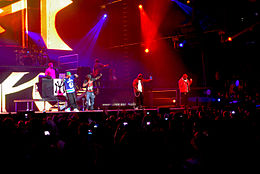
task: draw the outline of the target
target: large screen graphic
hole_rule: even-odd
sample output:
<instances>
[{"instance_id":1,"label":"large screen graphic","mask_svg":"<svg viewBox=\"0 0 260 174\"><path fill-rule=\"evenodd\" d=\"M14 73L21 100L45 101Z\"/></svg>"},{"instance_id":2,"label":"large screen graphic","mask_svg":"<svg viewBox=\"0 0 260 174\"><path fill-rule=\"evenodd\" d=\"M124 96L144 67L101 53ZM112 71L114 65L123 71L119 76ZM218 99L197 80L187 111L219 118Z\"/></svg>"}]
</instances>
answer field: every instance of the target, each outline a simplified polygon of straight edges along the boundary
<instances>
[{"instance_id":1,"label":"large screen graphic","mask_svg":"<svg viewBox=\"0 0 260 174\"><path fill-rule=\"evenodd\" d=\"M72 50L61 38L57 31L55 22L57 13L74 2L70 0L40 0L39 4L40 6L39 10L40 16L40 31L41 37L45 44L47 49L66 50ZM15 2L11 2L11 4L5 5L0 5L0 37L4 34L10 32L7 30L14 30L14 25L20 24L21 32L18 37L22 38L15 38L20 40L23 47L26 47L26 42L28 38L27 34L30 33L29 28L30 23L28 23L28 0L20 0ZM18 21L18 23L7 25L11 21ZM14 16L12 15L17 14Z\"/></svg>"}]
</instances>

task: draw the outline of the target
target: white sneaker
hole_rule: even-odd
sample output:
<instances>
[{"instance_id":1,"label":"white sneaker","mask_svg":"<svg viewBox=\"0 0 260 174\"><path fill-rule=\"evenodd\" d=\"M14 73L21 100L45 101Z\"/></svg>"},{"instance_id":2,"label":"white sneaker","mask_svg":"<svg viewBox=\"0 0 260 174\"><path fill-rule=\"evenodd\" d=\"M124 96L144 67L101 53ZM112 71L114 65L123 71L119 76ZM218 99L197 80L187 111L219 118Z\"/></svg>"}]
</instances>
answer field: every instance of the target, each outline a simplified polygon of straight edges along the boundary
<instances>
[{"instance_id":1,"label":"white sneaker","mask_svg":"<svg viewBox=\"0 0 260 174\"><path fill-rule=\"evenodd\" d=\"M78 112L80 111L76 108L72 111Z\"/></svg>"},{"instance_id":2,"label":"white sneaker","mask_svg":"<svg viewBox=\"0 0 260 174\"><path fill-rule=\"evenodd\" d=\"M71 111L70 108L68 108L64 110L66 111L64 112L70 112Z\"/></svg>"}]
</instances>

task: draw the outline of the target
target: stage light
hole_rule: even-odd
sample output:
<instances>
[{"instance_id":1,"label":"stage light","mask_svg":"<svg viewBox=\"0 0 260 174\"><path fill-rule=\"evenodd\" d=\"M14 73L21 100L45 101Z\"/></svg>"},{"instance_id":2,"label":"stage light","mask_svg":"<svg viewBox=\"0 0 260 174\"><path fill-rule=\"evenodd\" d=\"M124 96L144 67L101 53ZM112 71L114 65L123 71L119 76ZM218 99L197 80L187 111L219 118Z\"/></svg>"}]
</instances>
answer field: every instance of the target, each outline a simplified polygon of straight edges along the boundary
<instances>
[{"instance_id":1,"label":"stage light","mask_svg":"<svg viewBox=\"0 0 260 174\"><path fill-rule=\"evenodd\" d=\"M240 82L238 81L240 80L236 80L235 84L237 88L238 87L239 87Z\"/></svg>"},{"instance_id":2,"label":"stage light","mask_svg":"<svg viewBox=\"0 0 260 174\"><path fill-rule=\"evenodd\" d=\"M179 47L183 47L185 45L183 43L179 43Z\"/></svg>"},{"instance_id":3,"label":"stage light","mask_svg":"<svg viewBox=\"0 0 260 174\"><path fill-rule=\"evenodd\" d=\"M149 49L147 47L145 50L145 53L149 53Z\"/></svg>"},{"instance_id":4,"label":"stage light","mask_svg":"<svg viewBox=\"0 0 260 174\"><path fill-rule=\"evenodd\" d=\"M219 98L216 100L219 102L222 100Z\"/></svg>"},{"instance_id":5,"label":"stage light","mask_svg":"<svg viewBox=\"0 0 260 174\"><path fill-rule=\"evenodd\" d=\"M186 3L189 4L190 4L190 0L187 0Z\"/></svg>"},{"instance_id":6,"label":"stage light","mask_svg":"<svg viewBox=\"0 0 260 174\"><path fill-rule=\"evenodd\" d=\"M138 6L140 10L141 8L142 10L143 6L141 4Z\"/></svg>"},{"instance_id":7,"label":"stage light","mask_svg":"<svg viewBox=\"0 0 260 174\"><path fill-rule=\"evenodd\" d=\"M208 89L207 88L206 93L208 96L211 95L211 91L212 90Z\"/></svg>"},{"instance_id":8,"label":"stage light","mask_svg":"<svg viewBox=\"0 0 260 174\"><path fill-rule=\"evenodd\" d=\"M228 37L228 41L232 41L232 38L230 37Z\"/></svg>"},{"instance_id":9,"label":"stage light","mask_svg":"<svg viewBox=\"0 0 260 174\"><path fill-rule=\"evenodd\" d=\"M103 19L107 18L107 14L104 14L103 17Z\"/></svg>"},{"instance_id":10,"label":"stage light","mask_svg":"<svg viewBox=\"0 0 260 174\"><path fill-rule=\"evenodd\" d=\"M176 103L176 99L174 99L171 101L175 104Z\"/></svg>"},{"instance_id":11,"label":"stage light","mask_svg":"<svg viewBox=\"0 0 260 174\"><path fill-rule=\"evenodd\" d=\"M4 12L2 11L4 10L0 9L0 13Z\"/></svg>"}]
</instances>

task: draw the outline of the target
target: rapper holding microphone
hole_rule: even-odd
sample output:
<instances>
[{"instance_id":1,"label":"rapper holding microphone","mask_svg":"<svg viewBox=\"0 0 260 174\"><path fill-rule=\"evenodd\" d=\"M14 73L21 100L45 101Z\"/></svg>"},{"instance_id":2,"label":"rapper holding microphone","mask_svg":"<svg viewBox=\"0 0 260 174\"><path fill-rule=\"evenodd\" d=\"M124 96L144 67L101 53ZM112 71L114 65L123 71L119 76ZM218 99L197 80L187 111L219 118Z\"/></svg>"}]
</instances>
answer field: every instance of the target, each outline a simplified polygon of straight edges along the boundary
<instances>
[{"instance_id":1,"label":"rapper holding microphone","mask_svg":"<svg viewBox=\"0 0 260 174\"><path fill-rule=\"evenodd\" d=\"M143 74L139 73L141 74L138 74L137 78L133 80L133 86L135 98L136 105L135 109L143 109L144 99L144 82L148 82L152 81L152 77L151 75L149 79L145 79L143 78Z\"/></svg>"},{"instance_id":2,"label":"rapper holding microphone","mask_svg":"<svg viewBox=\"0 0 260 174\"><path fill-rule=\"evenodd\" d=\"M187 74L183 74L183 76L179 79L178 84L181 95L181 105L183 106L187 106L188 102L188 96L190 92L190 86L192 83L192 79L190 79L192 78L188 79L188 75Z\"/></svg>"}]
</instances>

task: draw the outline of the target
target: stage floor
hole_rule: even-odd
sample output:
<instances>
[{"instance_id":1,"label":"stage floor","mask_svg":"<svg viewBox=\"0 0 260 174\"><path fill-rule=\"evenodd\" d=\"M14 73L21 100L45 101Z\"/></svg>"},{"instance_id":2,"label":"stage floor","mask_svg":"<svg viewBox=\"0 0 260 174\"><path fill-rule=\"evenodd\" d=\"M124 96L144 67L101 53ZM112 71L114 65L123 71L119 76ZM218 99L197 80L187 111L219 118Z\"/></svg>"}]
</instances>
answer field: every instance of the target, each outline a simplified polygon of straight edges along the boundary
<instances>
[{"instance_id":1,"label":"stage floor","mask_svg":"<svg viewBox=\"0 0 260 174\"><path fill-rule=\"evenodd\" d=\"M166 111L169 112L175 112L187 110L195 110L199 107L194 106L189 108L179 107L161 107L153 108L135 109L103 109L97 110L79 111L72 111L68 112L64 111L27 111L9 112L4 112L0 113L0 114L4 115L9 114L13 115L21 113L32 112L36 114L43 114L47 113L52 114L60 114L77 113L83 114L86 113L101 113L105 112L109 113L116 112L154 112L161 113L161 112L165 113Z\"/></svg>"}]
</instances>

